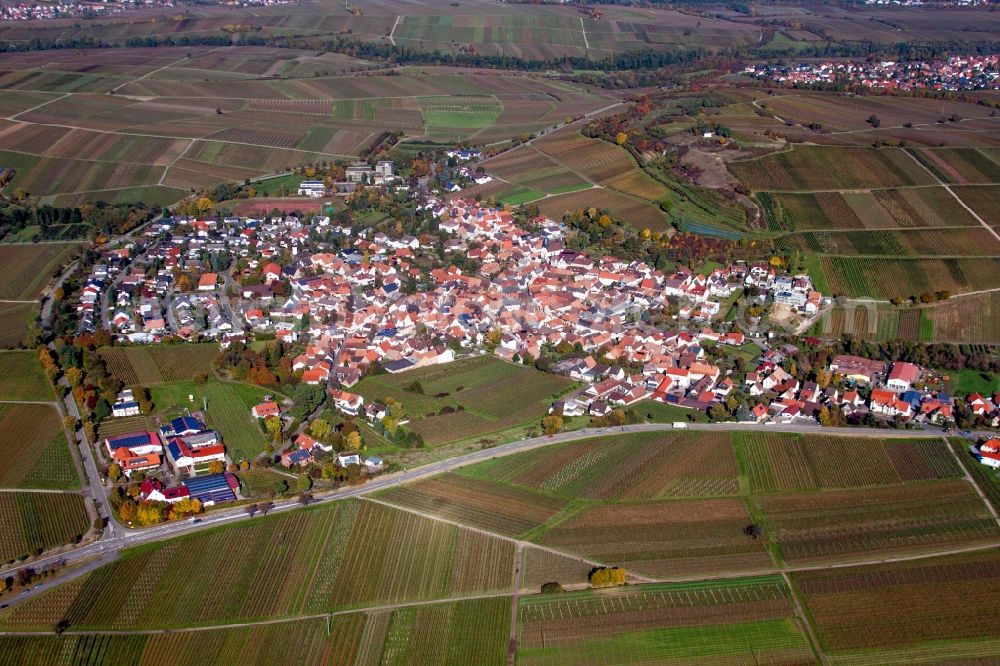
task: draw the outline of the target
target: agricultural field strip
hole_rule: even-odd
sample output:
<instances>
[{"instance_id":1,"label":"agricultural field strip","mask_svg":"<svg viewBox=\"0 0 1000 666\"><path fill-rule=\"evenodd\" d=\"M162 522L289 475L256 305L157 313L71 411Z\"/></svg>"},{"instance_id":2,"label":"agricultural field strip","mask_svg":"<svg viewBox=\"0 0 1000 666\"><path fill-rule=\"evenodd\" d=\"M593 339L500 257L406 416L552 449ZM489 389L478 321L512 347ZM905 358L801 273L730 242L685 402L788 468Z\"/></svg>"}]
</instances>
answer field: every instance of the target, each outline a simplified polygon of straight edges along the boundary
<instances>
[{"instance_id":1,"label":"agricultural field strip","mask_svg":"<svg viewBox=\"0 0 1000 666\"><path fill-rule=\"evenodd\" d=\"M882 191L890 191L908 189L930 189L942 187L946 188L950 185L942 183L943 184L928 184L894 185L866 187L860 190L856 188L822 189L822 188L789 190L775 189L770 189L764 190L768 193L775 194L786 194L793 195L825 193L851 193L861 191L871 192ZM962 184L961 187L994 187L1000 183L995 183L987 182L985 183L970 183Z\"/></svg>"},{"instance_id":2,"label":"agricultural field strip","mask_svg":"<svg viewBox=\"0 0 1000 666\"><path fill-rule=\"evenodd\" d=\"M170 135L86 128L71 125L51 123L41 123L13 120L13 122L22 124L78 130L96 133L135 137L160 138L196 142L218 143L259 147L274 148L261 144L213 138L194 138L187 136ZM280 150L307 154L349 158L353 159L357 156L344 154L301 149L292 147L284 147ZM3 149L9 152L35 156L40 154L17 150ZM120 161L110 160L78 160L90 162L108 162L119 165Z\"/></svg>"},{"instance_id":3,"label":"agricultural field strip","mask_svg":"<svg viewBox=\"0 0 1000 666\"><path fill-rule=\"evenodd\" d=\"M371 606L358 606L345 609L244 622L196 626L176 627L169 629L169 633L187 633L213 631L223 629L282 624L312 619L413 607L431 606L459 601L516 597L541 597L541 591L523 589L516 591L481 593L470 595L460 595ZM663 580L652 580L648 583L693 583L732 580L737 582L741 579L769 575L780 575L784 578L789 573L870 567L877 565L933 559L945 556L985 551L1000 547L998 542L993 544L985 544L964 548L954 548L943 551L910 556L902 556L854 562L801 566L793 566L756 572L745 572ZM108 629L82 630L66 630L64 635L159 635L164 633L163 629L137 629L120 630ZM57 635L55 631L22 631L0 630L0 636ZM541 548L535 544L528 543L528 547ZM812 621L803 619L804 624L811 625ZM85 573L90 573L91 567L85 567ZM395 509L401 509L393 505L387 505Z\"/></svg>"},{"instance_id":4,"label":"agricultural field strip","mask_svg":"<svg viewBox=\"0 0 1000 666\"><path fill-rule=\"evenodd\" d=\"M367 496L363 496L361 499L390 508L420 516L424 518L448 524L495 538L513 543L521 548L528 547L537 549L594 566L607 566L607 564L531 542L518 539L442 517L429 513L392 503L388 501ZM658 582L658 579L648 577L630 572L630 576L642 582Z\"/></svg>"},{"instance_id":5,"label":"agricultural field strip","mask_svg":"<svg viewBox=\"0 0 1000 666\"><path fill-rule=\"evenodd\" d=\"M47 100L35 106L17 113L12 116L7 117L7 119L16 122L17 116L36 110L49 104L63 99L72 93L64 93L52 99Z\"/></svg>"},{"instance_id":6,"label":"agricultural field strip","mask_svg":"<svg viewBox=\"0 0 1000 666\"><path fill-rule=\"evenodd\" d=\"M432 606L456 602L515 597L515 593L511 591L452 596L433 599L402 602L383 605L360 607L262 620L201 626L176 627L165 631L170 634L208 632L221 630L302 622L306 620L319 619L337 616L388 611L399 609ZM164 635L165 629L140 629L126 629L66 630L62 635L86 636L91 635ZM20 631L0 630L0 636L39 636L56 635L54 631ZM532 591L520 591L521 596L541 593Z\"/></svg>"},{"instance_id":7,"label":"agricultural field strip","mask_svg":"<svg viewBox=\"0 0 1000 666\"><path fill-rule=\"evenodd\" d=\"M544 447L554 443L590 439L597 435L585 430L567 433L555 440L543 437L515 442L490 449L472 452L456 458L440 461L410 470L404 474L340 492L340 496L317 492L317 501L347 499L351 497L364 498L369 494L437 475L494 457L509 455ZM166 540L235 520L245 520L249 518L242 509L229 512L219 512L200 524L172 523L152 531L139 531L130 535L126 534L103 542L109 548L119 550L132 545ZM973 552L1000 546L1000 539L969 547L862 562L845 562L815 566L799 566L771 569L761 572L765 574L868 565L883 562L916 560L939 555ZM868 431L853 429L828 429L827 435L855 436L877 438L912 438L911 434L904 431ZM652 431L673 431L672 424L648 424L633 427L633 432ZM301 506L297 499L275 502L275 511L296 509ZM72 559L80 559L96 554L97 548L84 547L71 555ZM40 566L54 562L66 556L53 556L38 560L33 564ZM777 427L769 430L773 432L802 432L802 428ZM721 430L717 427L692 425L691 430ZM0 567L0 573L10 573L19 567ZM737 430L749 431L745 428L725 428L726 431ZM733 578L738 574L728 574L719 578ZM705 580L705 576L682 580ZM815 432L816 428L810 428L804 432ZM490 456L483 455L486 450ZM751 575L743 571L742 575Z\"/></svg>"},{"instance_id":8,"label":"agricultural field strip","mask_svg":"<svg viewBox=\"0 0 1000 666\"><path fill-rule=\"evenodd\" d=\"M930 169L918 159L908 150L902 151L918 165L938 183L942 187L970 214L1000 242L1000 234L995 230L953 191L948 184L943 181Z\"/></svg>"},{"instance_id":9,"label":"agricultural field strip","mask_svg":"<svg viewBox=\"0 0 1000 666\"><path fill-rule=\"evenodd\" d=\"M941 556L982 551L1000 547L1000 538L967 546L933 549L918 553L853 561L841 561L821 564L793 565L785 564L779 567L770 567L749 571L727 572L707 576L703 574L662 579L644 576L629 572L630 576L647 583L662 582L683 582L721 580L747 576L754 576L868 566L885 563L915 561ZM589 564L603 566L598 562L553 548L503 535L432 514L394 504L387 501L361 495L361 499L466 529L523 546L538 549ZM991 506L991 514L996 515Z\"/></svg>"},{"instance_id":10,"label":"agricultural field strip","mask_svg":"<svg viewBox=\"0 0 1000 666\"><path fill-rule=\"evenodd\" d=\"M891 126L882 126L849 130L831 131L827 134L831 136L838 135L844 135L864 133L879 132L892 129L918 129L922 127L931 127L936 129L940 128L940 123L936 121L935 122L917 123L910 123L909 128L905 125ZM1000 120L1000 117L979 116L979 117L962 118L949 122L956 123L974 121L983 122L981 121ZM980 129L974 129L972 130L962 130L963 132L976 133L990 132L992 130Z\"/></svg>"}]
</instances>

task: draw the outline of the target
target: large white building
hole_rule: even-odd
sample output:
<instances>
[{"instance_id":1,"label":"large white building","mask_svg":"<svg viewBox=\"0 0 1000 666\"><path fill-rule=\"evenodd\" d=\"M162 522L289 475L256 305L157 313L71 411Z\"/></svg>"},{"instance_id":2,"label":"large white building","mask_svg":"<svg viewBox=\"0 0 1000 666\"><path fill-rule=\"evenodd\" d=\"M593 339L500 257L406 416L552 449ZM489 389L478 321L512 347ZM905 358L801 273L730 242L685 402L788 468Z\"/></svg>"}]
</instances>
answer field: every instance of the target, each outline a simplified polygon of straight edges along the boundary
<instances>
[{"instance_id":1,"label":"large white building","mask_svg":"<svg viewBox=\"0 0 1000 666\"><path fill-rule=\"evenodd\" d=\"M298 195L303 196L307 196L313 198L319 198L325 195L326 191L325 185L323 181L303 181L299 184Z\"/></svg>"}]
</instances>

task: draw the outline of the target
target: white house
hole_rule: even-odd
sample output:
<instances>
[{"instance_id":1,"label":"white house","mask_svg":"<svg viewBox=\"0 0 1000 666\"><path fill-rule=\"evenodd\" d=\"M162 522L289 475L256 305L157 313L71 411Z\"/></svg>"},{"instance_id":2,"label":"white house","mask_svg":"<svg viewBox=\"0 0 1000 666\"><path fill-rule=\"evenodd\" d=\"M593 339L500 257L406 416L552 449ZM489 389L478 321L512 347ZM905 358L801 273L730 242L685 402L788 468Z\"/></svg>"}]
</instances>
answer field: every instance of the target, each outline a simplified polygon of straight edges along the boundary
<instances>
[{"instance_id":1,"label":"white house","mask_svg":"<svg viewBox=\"0 0 1000 666\"><path fill-rule=\"evenodd\" d=\"M358 465L362 464L362 459L359 453L355 452L344 452L337 455L337 465L340 467L346 467L352 464L356 464Z\"/></svg>"},{"instance_id":2,"label":"white house","mask_svg":"<svg viewBox=\"0 0 1000 666\"><path fill-rule=\"evenodd\" d=\"M352 416L357 416L364 405L364 400L362 396L338 389L331 389L330 394L334 401L334 406L341 411Z\"/></svg>"},{"instance_id":3,"label":"white house","mask_svg":"<svg viewBox=\"0 0 1000 666\"><path fill-rule=\"evenodd\" d=\"M1000 440L995 438L985 441L979 448L977 452L973 446L973 453L977 453L982 464L995 469L1000 469Z\"/></svg>"}]
</instances>

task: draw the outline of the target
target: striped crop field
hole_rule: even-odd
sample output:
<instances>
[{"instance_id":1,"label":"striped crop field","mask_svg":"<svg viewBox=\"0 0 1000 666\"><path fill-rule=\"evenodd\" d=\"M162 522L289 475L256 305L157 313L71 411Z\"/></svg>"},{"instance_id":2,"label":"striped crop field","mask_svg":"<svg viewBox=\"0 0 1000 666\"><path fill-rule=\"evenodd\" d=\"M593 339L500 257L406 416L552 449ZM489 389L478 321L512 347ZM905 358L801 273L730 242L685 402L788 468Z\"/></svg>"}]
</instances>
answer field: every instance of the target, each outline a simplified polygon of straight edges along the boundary
<instances>
[{"instance_id":1,"label":"striped crop field","mask_svg":"<svg viewBox=\"0 0 1000 666\"><path fill-rule=\"evenodd\" d=\"M758 498L769 527L769 538L778 544L782 556L788 563L851 561L863 556L920 552L949 545L961 546L995 540L1000 534L997 524L971 486L964 479L894 487L767 495Z\"/></svg>"},{"instance_id":2,"label":"striped crop field","mask_svg":"<svg viewBox=\"0 0 1000 666\"><path fill-rule=\"evenodd\" d=\"M5 527L0 533L0 562L11 562L23 556L33 556L38 552L78 540L87 530L90 524L84 505L83 497L76 494L17 492L0 493L0 520Z\"/></svg>"},{"instance_id":3,"label":"striped crop field","mask_svg":"<svg viewBox=\"0 0 1000 666\"><path fill-rule=\"evenodd\" d=\"M995 549L975 553L856 568L802 572L793 576L816 630L821 645L835 663L856 664L915 663L974 663L977 656L982 664L992 662L1000 651L1000 642L993 627L980 621L984 617L994 617L1000 610L1000 557Z\"/></svg>"},{"instance_id":4,"label":"striped crop field","mask_svg":"<svg viewBox=\"0 0 1000 666\"><path fill-rule=\"evenodd\" d=\"M787 587L778 576L706 583L640 585L607 592L584 591L522 598L519 603L517 663L531 665L606 663L611 654L615 664L750 663L811 663L815 660L806 638L793 616Z\"/></svg>"},{"instance_id":5,"label":"striped crop field","mask_svg":"<svg viewBox=\"0 0 1000 666\"><path fill-rule=\"evenodd\" d=\"M34 404L0 404L0 458L6 461L0 470L0 487L11 487L45 489L71 489L79 487L79 479L74 465L58 411L53 406Z\"/></svg>"},{"instance_id":6,"label":"striped crop field","mask_svg":"<svg viewBox=\"0 0 1000 666\"><path fill-rule=\"evenodd\" d=\"M490 461L464 469L461 474L486 478L535 489L566 498L580 497L592 499L648 499L678 497L698 497L737 494L739 469L731 447L728 433L654 434L641 433L594 439L538 450L500 461Z\"/></svg>"},{"instance_id":7,"label":"striped crop field","mask_svg":"<svg viewBox=\"0 0 1000 666\"><path fill-rule=\"evenodd\" d=\"M885 149L799 145L789 150L750 160L729 163L729 170L752 190L757 191L862 190L874 188L935 184L931 175L900 149L890 148Z\"/></svg>"},{"instance_id":8,"label":"striped crop field","mask_svg":"<svg viewBox=\"0 0 1000 666\"><path fill-rule=\"evenodd\" d=\"M884 439L774 433L741 433L733 434L736 447L752 490L762 492L897 485L917 481L957 478L963 474L941 438L915 439Z\"/></svg>"},{"instance_id":9,"label":"striped crop field","mask_svg":"<svg viewBox=\"0 0 1000 666\"><path fill-rule=\"evenodd\" d=\"M492 598L402 608L391 610L339 614L328 618L295 619L279 623L201 631L177 631L160 634L94 634L0 638L0 665L30 663L45 666L69 662L76 664L104 663L127 664L180 663L215 663L236 665L394 663L402 657L409 663L432 664L506 664L512 602L507 598Z\"/></svg>"},{"instance_id":10,"label":"striped crop field","mask_svg":"<svg viewBox=\"0 0 1000 666\"><path fill-rule=\"evenodd\" d=\"M68 602L60 588L5 611L0 620L4 626L49 628L62 619L79 628L113 627L119 629L177 628L252 621L476 593L510 591L515 546L511 542L368 502L347 501L310 510L256 518L250 523L217 529L126 552L120 560L94 571ZM37 608L49 606L54 614L43 618ZM47 596L60 597L59 603L47 602ZM232 548L233 539L239 539L240 548Z\"/></svg>"},{"instance_id":11,"label":"striped crop field","mask_svg":"<svg viewBox=\"0 0 1000 666\"><path fill-rule=\"evenodd\" d=\"M735 497L718 499L649 501L641 503L618 503L587 506L544 530L535 541L559 550L579 554L597 562L613 564L644 575L657 577L692 576L717 571L752 572L768 568L771 564L763 541L748 539L742 531L752 520L745 504Z\"/></svg>"}]
</instances>

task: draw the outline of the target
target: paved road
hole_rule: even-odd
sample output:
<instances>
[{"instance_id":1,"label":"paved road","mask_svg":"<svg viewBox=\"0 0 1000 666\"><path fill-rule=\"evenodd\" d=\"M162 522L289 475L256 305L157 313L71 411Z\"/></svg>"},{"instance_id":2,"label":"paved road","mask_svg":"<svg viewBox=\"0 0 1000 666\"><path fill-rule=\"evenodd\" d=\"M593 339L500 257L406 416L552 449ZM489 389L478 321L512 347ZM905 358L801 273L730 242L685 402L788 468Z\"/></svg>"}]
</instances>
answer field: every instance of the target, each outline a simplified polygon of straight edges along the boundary
<instances>
[{"instance_id":1,"label":"paved road","mask_svg":"<svg viewBox=\"0 0 1000 666\"><path fill-rule=\"evenodd\" d=\"M569 442L607 434L674 431L672 424L657 423L604 428L589 428L523 440L478 451L379 477L361 486L346 487L326 493L316 494L313 504L363 496L493 458L506 456L557 443ZM112 520L102 539L67 553L41 558L26 564L38 568L64 561L71 562L84 560L140 544L167 539L243 520L251 520L244 507L210 512L198 521L178 521L142 529L127 529L115 524L89 448L81 444L91 488L102 509ZM818 425L799 424L773 425L724 423L716 424L693 424L687 424L687 429L703 431L750 431L800 433L818 433L857 437L886 438L906 438L920 435L913 431L846 428L822 428ZM282 513L302 507L297 498L275 502L271 513ZM18 570L19 566L0 569L0 575ZM75 406L70 399L66 407L75 415Z\"/></svg>"},{"instance_id":2,"label":"paved road","mask_svg":"<svg viewBox=\"0 0 1000 666\"><path fill-rule=\"evenodd\" d=\"M116 528L116 522L107 497L107 490L101 482L101 476L90 444L82 430L75 433L79 443L77 448L82 459L87 478L86 482L89 487L91 496L97 504L100 515L108 521L108 527L105 532L104 538L109 538ZM65 412L76 418L78 422L82 422L77 406L72 393L68 393L63 400Z\"/></svg>"},{"instance_id":3,"label":"paved road","mask_svg":"<svg viewBox=\"0 0 1000 666\"><path fill-rule=\"evenodd\" d=\"M43 297L44 303L41 310L41 318L42 326L46 329L51 329L55 301L52 297L56 289L60 288L68 277L79 268L79 261L72 261L66 268L57 280L46 292L47 297Z\"/></svg>"},{"instance_id":4,"label":"paved road","mask_svg":"<svg viewBox=\"0 0 1000 666\"><path fill-rule=\"evenodd\" d=\"M244 329L242 317L238 316L231 303L230 288L236 284L227 270L220 273L223 278L223 285L219 293L219 300L225 314L232 326L232 332L235 334L242 334Z\"/></svg>"}]
</instances>

